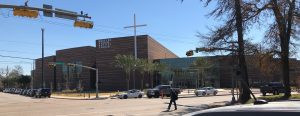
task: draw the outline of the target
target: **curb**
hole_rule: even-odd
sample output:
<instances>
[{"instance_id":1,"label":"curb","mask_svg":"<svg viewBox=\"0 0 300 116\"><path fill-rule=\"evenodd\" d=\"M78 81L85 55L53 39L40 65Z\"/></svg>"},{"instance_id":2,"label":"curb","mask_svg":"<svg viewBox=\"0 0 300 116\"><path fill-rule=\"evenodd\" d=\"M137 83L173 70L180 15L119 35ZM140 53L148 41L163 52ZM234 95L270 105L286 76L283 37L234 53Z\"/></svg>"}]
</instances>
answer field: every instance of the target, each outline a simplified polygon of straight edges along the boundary
<instances>
[{"instance_id":1,"label":"curb","mask_svg":"<svg viewBox=\"0 0 300 116\"><path fill-rule=\"evenodd\" d=\"M75 100L102 100L107 99L110 97L106 97L92 98L85 98L71 97L57 96L51 96L51 98L58 99L62 99Z\"/></svg>"}]
</instances>

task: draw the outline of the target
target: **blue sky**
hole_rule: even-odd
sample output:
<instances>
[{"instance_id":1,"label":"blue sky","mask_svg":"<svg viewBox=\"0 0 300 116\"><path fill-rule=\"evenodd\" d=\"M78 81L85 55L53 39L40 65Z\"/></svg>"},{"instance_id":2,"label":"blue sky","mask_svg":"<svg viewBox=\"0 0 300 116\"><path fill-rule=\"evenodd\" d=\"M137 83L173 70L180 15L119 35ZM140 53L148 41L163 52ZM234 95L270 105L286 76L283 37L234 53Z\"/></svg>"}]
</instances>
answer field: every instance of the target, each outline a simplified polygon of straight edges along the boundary
<instances>
[{"instance_id":1,"label":"blue sky","mask_svg":"<svg viewBox=\"0 0 300 116\"><path fill-rule=\"evenodd\" d=\"M137 14L137 24L147 24L147 27L142 27L138 29L138 34L147 34L151 36L176 54L181 57L186 57L185 52L196 47L201 45L198 38L195 36L197 32L206 33L208 27L218 24L213 18L209 18L205 15L210 11L213 6L204 8L200 0L187 0L182 3L178 0L30 0L28 5L34 7L42 7L43 4L47 4L51 5L55 8L59 8L78 12L83 11L90 15L95 25L93 29L85 29L72 27L73 21L64 19L43 17L41 12L38 19L31 19L13 16L12 11L5 9L0 9L0 36L0 55L5 55L32 58L37 58L41 57L41 28L45 28L45 56L54 55L56 50L74 47L85 46L95 46L95 40L100 39L114 37L129 36L133 35L133 29L124 29L123 26L128 26L133 24L133 14ZM31 61L25 60L13 59L0 57L0 67L2 68L7 66L12 67L16 64L21 64L24 69L24 73L29 74L30 66ZM23 5L26 0L1 0L0 4L4 4ZM204 54L195 54L196 57ZM259 36L255 34L254 37Z\"/></svg>"}]
</instances>

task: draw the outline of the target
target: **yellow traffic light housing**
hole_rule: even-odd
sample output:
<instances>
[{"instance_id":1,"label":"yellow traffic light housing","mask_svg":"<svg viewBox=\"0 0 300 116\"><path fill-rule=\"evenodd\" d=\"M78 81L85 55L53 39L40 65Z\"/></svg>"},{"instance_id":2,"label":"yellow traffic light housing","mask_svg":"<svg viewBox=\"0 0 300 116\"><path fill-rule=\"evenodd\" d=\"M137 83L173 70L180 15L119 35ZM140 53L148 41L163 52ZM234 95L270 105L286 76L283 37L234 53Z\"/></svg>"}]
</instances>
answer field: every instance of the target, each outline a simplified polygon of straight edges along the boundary
<instances>
[{"instance_id":1,"label":"yellow traffic light housing","mask_svg":"<svg viewBox=\"0 0 300 116\"><path fill-rule=\"evenodd\" d=\"M67 65L70 67L75 67L76 65L77 64L68 63Z\"/></svg>"},{"instance_id":2,"label":"yellow traffic light housing","mask_svg":"<svg viewBox=\"0 0 300 116\"><path fill-rule=\"evenodd\" d=\"M76 27L89 28L93 28L93 22L91 21L77 20L74 22L74 26Z\"/></svg>"},{"instance_id":3,"label":"yellow traffic light housing","mask_svg":"<svg viewBox=\"0 0 300 116\"><path fill-rule=\"evenodd\" d=\"M13 11L13 15L15 16L19 16L33 18L37 18L38 16L38 11L36 10L22 9L18 8L14 8Z\"/></svg>"},{"instance_id":4,"label":"yellow traffic light housing","mask_svg":"<svg viewBox=\"0 0 300 116\"><path fill-rule=\"evenodd\" d=\"M193 50L190 50L186 52L186 55L189 56L193 56L194 55Z\"/></svg>"},{"instance_id":5,"label":"yellow traffic light housing","mask_svg":"<svg viewBox=\"0 0 300 116\"><path fill-rule=\"evenodd\" d=\"M49 62L48 66L49 68L53 68L57 65L54 63L53 63Z\"/></svg>"}]
</instances>

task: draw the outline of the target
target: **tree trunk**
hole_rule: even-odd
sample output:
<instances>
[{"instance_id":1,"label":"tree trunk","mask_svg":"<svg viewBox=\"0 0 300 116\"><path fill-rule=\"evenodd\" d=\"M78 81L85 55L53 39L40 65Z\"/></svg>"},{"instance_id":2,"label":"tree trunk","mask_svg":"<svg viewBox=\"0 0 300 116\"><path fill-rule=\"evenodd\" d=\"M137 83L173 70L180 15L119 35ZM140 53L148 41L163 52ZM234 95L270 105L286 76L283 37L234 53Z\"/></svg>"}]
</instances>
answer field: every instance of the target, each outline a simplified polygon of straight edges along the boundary
<instances>
[{"instance_id":1,"label":"tree trunk","mask_svg":"<svg viewBox=\"0 0 300 116\"><path fill-rule=\"evenodd\" d=\"M129 81L130 83L130 72L128 73L127 82L127 90L131 89L130 88L129 85L130 85Z\"/></svg>"},{"instance_id":2,"label":"tree trunk","mask_svg":"<svg viewBox=\"0 0 300 116\"><path fill-rule=\"evenodd\" d=\"M248 86L249 88L248 75L247 68L244 53L244 48L243 31L243 21L241 11L241 5L240 0L235 0L235 5L236 25L238 37L238 41L239 49L238 48L239 63L241 74L241 81L243 81L246 83L242 84L242 93L240 95L240 102L242 103L246 103L250 98L250 92Z\"/></svg>"},{"instance_id":3,"label":"tree trunk","mask_svg":"<svg viewBox=\"0 0 300 116\"><path fill-rule=\"evenodd\" d=\"M153 79L152 74L153 73L149 72L149 76L151 81L151 88L153 88Z\"/></svg>"},{"instance_id":4,"label":"tree trunk","mask_svg":"<svg viewBox=\"0 0 300 116\"><path fill-rule=\"evenodd\" d=\"M144 75L146 74L142 73L141 86L141 90L143 90L143 85L144 81L143 83L144 79Z\"/></svg>"}]
</instances>

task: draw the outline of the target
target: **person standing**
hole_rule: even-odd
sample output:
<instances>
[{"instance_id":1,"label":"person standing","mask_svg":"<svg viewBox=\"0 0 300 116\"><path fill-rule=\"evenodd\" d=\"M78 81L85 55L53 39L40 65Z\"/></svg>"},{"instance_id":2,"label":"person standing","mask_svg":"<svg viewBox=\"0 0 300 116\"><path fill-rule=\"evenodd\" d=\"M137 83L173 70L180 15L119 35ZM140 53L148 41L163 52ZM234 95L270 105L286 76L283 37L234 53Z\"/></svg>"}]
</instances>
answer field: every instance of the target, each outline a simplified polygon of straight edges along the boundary
<instances>
[{"instance_id":1,"label":"person standing","mask_svg":"<svg viewBox=\"0 0 300 116\"><path fill-rule=\"evenodd\" d=\"M168 108L169 111L173 101L175 109L176 111L177 109L176 101L178 98L178 94L172 89L170 89L170 100Z\"/></svg>"}]
</instances>

